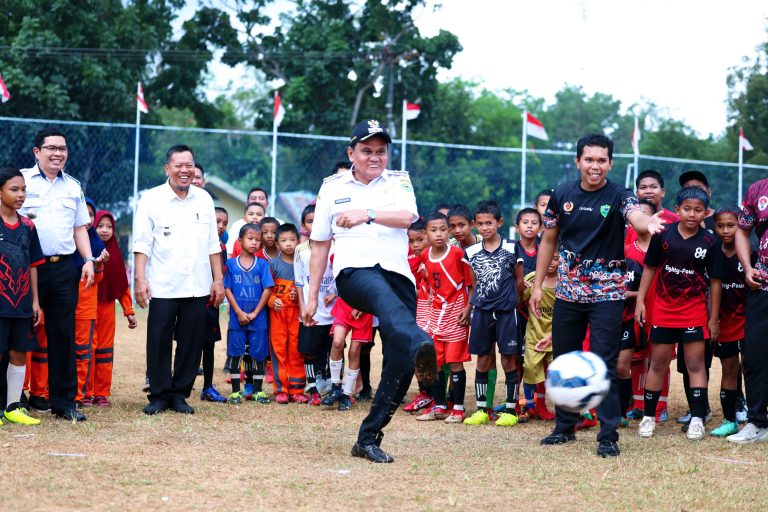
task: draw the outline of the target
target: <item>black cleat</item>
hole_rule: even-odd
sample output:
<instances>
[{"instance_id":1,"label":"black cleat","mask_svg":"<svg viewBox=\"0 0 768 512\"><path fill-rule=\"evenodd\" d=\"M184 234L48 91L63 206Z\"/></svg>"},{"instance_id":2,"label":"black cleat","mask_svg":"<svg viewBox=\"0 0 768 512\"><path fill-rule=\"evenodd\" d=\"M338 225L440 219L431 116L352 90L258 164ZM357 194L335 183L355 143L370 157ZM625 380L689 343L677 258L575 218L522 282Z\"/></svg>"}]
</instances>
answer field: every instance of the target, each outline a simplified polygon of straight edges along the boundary
<instances>
[{"instance_id":1,"label":"black cleat","mask_svg":"<svg viewBox=\"0 0 768 512\"><path fill-rule=\"evenodd\" d=\"M415 372L418 380L426 386L430 386L434 384L438 381L438 374L436 352L432 341L420 343L414 358Z\"/></svg>"},{"instance_id":2,"label":"black cleat","mask_svg":"<svg viewBox=\"0 0 768 512\"><path fill-rule=\"evenodd\" d=\"M620 450L617 442L608 440L603 440L599 442L599 443L596 451L597 455L604 458L611 457L618 457L620 454Z\"/></svg>"},{"instance_id":3,"label":"black cleat","mask_svg":"<svg viewBox=\"0 0 768 512\"><path fill-rule=\"evenodd\" d=\"M175 412L183 414L194 414L195 412L194 408L187 403L184 398L177 397L169 401L168 408Z\"/></svg>"},{"instance_id":4,"label":"black cleat","mask_svg":"<svg viewBox=\"0 0 768 512\"><path fill-rule=\"evenodd\" d=\"M355 443L352 448L351 452L351 456L363 458L375 463L391 463L395 460L389 455L381 450L377 444L361 445L359 443Z\"/></svg>"},{"instance_id":5,"label":"black cleat","mask_svg":"<svg viewBox=\"0 0 768 512\"><path fill-rule=\"evenodd\" d=\"M47 412L51 410L51 406L49 401L46 397L40 396L30 395L28 400L30 408L40 412Z\"/></svg>"},{"instance_id":6,"label":"black cleat","mask_svg":"<svg viewBox=\"0 0 768 512\"><path fill-rule=\"evenodd\" d=\"M69 421L76 422L81 422L86 421L86 416L75 408L69 408L62 411L56 412L51 412L55 417Z\"/></svg>"},{"instance_id":7,"label":"black cleat","mask_svg":"<svg viewBox=\"0 0 768 512\"><path fill-rule=\"evenodd\" d=\"M346 411L350 409L351 407L351 403L350 396L346 395L347 394L342 394L338 401L338 410L341 411Z\"/></svg>"},{"instance_id":8,"label":"black cleat","mask_svg":"<svg viewBox=\"0 0 768 512\"><path fill-rule=\"evenodd\" d=\"M321 403L325 406L331 406L343 396L342 389L340 384L333 384L331 391L322 399Z\"/></svg>"},{"instance_id":9,"label":"black cleat","mask_svg":"<svg viewBox=\"0 0 768 512\"><path fill-rule=\"evenodd\" d=\"M575 431L571 431L566 433L554 431L540 441L540 445L553 445L564 444L570 441L576 441Z\"/></svg>"},{"instance_id":10,"label":"black cleat","mask_svg":"<svg viewBox=\"0 0 768 512\"><path fill-rule=\"evenodd\" d=\"M147 415L155 415L163 412L167 410L169 406L168 402L163 399L155 399L150 401L148 405L143 408L143 413Z\"/></svg>"}]
</instances>

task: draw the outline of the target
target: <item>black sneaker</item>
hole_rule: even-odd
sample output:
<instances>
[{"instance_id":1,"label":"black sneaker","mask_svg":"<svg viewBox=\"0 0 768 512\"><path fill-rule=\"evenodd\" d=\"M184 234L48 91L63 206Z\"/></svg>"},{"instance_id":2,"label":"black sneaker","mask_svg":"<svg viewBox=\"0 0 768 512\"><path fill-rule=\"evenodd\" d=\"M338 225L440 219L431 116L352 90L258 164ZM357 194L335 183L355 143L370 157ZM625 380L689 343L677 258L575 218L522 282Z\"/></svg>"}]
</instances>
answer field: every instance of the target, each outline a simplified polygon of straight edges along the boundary
<instances>
[{"instance_id":1,"label":"black sneaker","mask_svg":"<svg viewBox=\"0 0 768 512\"><path fill-rule=\"evenodd\" d=\"M371 387L364 387L355 397L356 401L360 402L361 401L367 401L372 399L373 391Z\"/></svg>"},{"instance_id":2,"label":"black sneaker","mask_svg":"<svg viewBox=\"0 0 768 512\"><path fill-rule=\"evenodd\" d=\"M324 397L321 403L325 406L332 406L336 401L340 399L343 394L342 389L340 384L333 384L331 391Z\"/></svg>"},{"instance_id":3,"label":"black sneaker","mask_svg":"<svg viewBox=\"0 0 768 512\"><path fill-rule=\"evenodd\" d=\"M438 379L437 372L436 353L433 342L429 341L420 344L416 351L414 359L415 373L419 382L426 386L430 386L436 383Z\"/></svg>"},{"instance_id":4,"label":"black sneaker","mask_svg":"<svg viewBox=\"0 0 768 512\"><path fill-rule=\"evenodd\" d=\"M375 463L391 463L395 460L389 455L381 450L377 444L361 445L359 443L354 444L351 451L351 456L363 458Z\"/></svg>"},{"instance_id":5,"label":"black sneaker","mask_svg":"<svg viewBox=\"0 0 768 512\"><path fill-rule=\"evenodd\" d=\"M143 413L147 415L155 415L163 412L168 409L169 405L165 400L161 399L150 400L150 403L143 408Z\"/></svg>"},{"instance_id":6,"label":"black sneaker","mask_svg":"<svg viewBox=\"0 0 768 512\"><path fill-rule=\"evenodd\" d=\"M572 431L564 433L562 432L554 431L540 441L540 445L553 445L564 444L570 441L576 441L575 431Z\"/></svg>"},{"instance_id":7,"label":"black sneaker","mask_svg":"<svg viewBox=\"0 0 768 512\"><path fill-rule=\"evenodd\" d=\"M597 455L604 458L611 457L618 457L620 454L620 450L617 442L608 440L603 440L599 442L599 443L596 451Z\"/></svg>"},{"instance_id":8,"label":"black sneaker","mask_svg":"<svg viewBox=\"0 0 768 512\"><path fill-rule=\"evenodd\" d=\"M339 411L346 411L350 409L351 407L351 403L350 396L343 393L339 399L338 408Z\"/></svg>"},{"instance_id":9,"label":"black sneaker","mask_svg":"<svg viewBox=\"0 0 768 512\"><path fill-rule=\"evenodd\" d=\"M46 397L40 396L30 395L28 402L31 409L42 412L47 412L51 410L51 406L49 401Z\"/></svg>"},{"instance_id":10,"label":"black sneaker","mask_svg":"<svg viewBox=\"0 0 768 512\"><path fill-rule=\"evenodd\" d=\"M51 411L55 417L69 421L76 422L81 422L86 421L86 416L75 408L70 408L62 411L56 412Z\"/></svg>"},{"instance_id":11,"label":"black sneaker","mask_svg":"<svg viewBox=\"0 0 768 512\"><path fill-rule=\"evenodd\" d=\"M194 414L195 411L194 408L187 403L186 400L180 397L177 397L169 401L169 408L175 412L183 414Z\"/></svg>"}]
</instances>

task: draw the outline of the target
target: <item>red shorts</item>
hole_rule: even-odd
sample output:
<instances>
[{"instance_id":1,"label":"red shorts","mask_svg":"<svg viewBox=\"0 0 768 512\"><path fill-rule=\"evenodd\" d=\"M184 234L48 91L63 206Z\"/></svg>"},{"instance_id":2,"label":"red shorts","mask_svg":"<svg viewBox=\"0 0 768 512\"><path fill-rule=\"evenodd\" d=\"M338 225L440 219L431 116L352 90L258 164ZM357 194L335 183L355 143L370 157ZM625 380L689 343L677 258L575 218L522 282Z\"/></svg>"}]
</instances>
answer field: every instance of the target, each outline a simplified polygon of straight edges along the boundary
<instances>
[{"instance_id":1,"label":"red shorts","mask_svg":"<svg viewBox=\"0 0 768 512\"><path fill-rule=\"evenodd\" d=\"M362 313L357 319L352 315L353 309L340 298L337 298L332 309L331 313L334 319L330 332L332 337L336 326L340 326L348 332L352 332L351 341L362 343L373 343L373 330L372 326L373 316L368 313Z\"/></svg>"},{"instance_id":2,"label":"red shorts","mask_svg":"<svg viewBox=\"0 0 768 512\"><path fill-rule=\"evenodd\" d=\"M435 340L434 343L437 355L437 362L438 370L443 364L458 363L462 363L470 361L471 359L468 348L468 342L444 342L439 340Z\"/></svg>"}]
</instances>

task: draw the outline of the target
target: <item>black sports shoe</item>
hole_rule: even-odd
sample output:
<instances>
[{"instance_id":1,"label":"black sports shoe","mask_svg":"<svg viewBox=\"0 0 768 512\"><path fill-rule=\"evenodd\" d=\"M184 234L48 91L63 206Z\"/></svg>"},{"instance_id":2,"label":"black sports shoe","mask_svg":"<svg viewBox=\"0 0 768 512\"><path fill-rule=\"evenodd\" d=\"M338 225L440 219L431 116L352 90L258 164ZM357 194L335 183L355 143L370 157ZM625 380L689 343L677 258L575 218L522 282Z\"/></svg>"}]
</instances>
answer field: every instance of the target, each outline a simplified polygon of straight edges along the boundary
<instances>
[{"instance_id":1,"label":"black sports shoe","mask_svg":"<svg viewBox=\"0 0 768 512\"><path fill-rule=\"evenodd\" d=\"M169 401L168 407L175 412L183 414L194 414L195 411L193 407L188 404L184 398L180 397L175 397Z\"/></svg>"},{"instance_id":2,"label":"black sports shoe","mask_svg":"<svg viewBox=\"0 0 768 512\"><path fill-rule=\"evenodd\" d=\"M437 372L437 358L435 349L432 341L428 341L420 344L416 351L414 359L415 371L418 380L425 386L430 386L436 383L438 379Z\"/></svg>"},{"instance_id":3,"label":"black sports shoe","mask_svg":"<svg viewBox=\"0 0 768 512\"><path fill-rule=\"evenodd\" d=\"M351 456L363 458L375 463L389 463L394 462L394 459L389 455L380 449L377 444L363 445L356 443L352 446Z\"/></svg>"},{"instance_id":4,"label":"black sports shoe","mask_svg":"<svg viewBox=\"0 0 768 512\"><path fill-rule=\"evenodd\" d=\"M618 457L620 454L620 450L617 442L608 440L603 440L599 442L599 443L596 451L597 455L604 458L611 457Z\"/></svg>"},{"instance_id":5,"label":"black sports shoe","mask_svg":"<svg viewBox=\"0 0 768 512\"><path fill-rule=\"evenodd\" d=\"M86 421L86 416L75 408L69 408L62 411L56 412L51 411L55 417L69 421L77 422L81 422Z\"/></svg>"},{"instance_id":6,"label":"black sports shoe","mask_svg":"<svg viewBox=\"0 0 768 512\"><path fill-rule=\"evenodd\" d=\"M343 394L342 389L340 384L333 384L331 391L325 396L321 402L325 406L332 406L336 401L340 399Z\"/></svg>"},{"instance_id":7,"label":"black sports shoe","mask_svg":"<svg viewBox=\"0 0 768 512\"><path fill-rule=\"evenodd\" d=\"M155 399L150 401L148 405L143 408L143 413L147 415L154 415L158 414L167 410L169 406L168 402L163 399Z\"/></svg>"},{"instance_id":8,"label":"black sports shoe","mask_svg":"<svg viewBox=\"0 0 768 512\"><path fill-rule=\"evenodd\" d=\"M562 432L554 431L540 441L540 445L551 445L564 444L570 441L576 441L575 431L572 431L564 433Z\"/></svg>"},{"instance_id":9,"label":"black sports shoe","mask_svg":"<svg viewBox=\"0 0 768 512\"><path fill-rule=\"evenodd\" d=\"M30 395L28 402L31 409L42 412L47 412L51 410L51 406L49 401L46 397L40 396Z\"/></svg>"},{"instance_id":10,"label":"black sports shoe","mask_svg":"<svg viewBox=\"0 0 768 512\"><path fill-rule=\"evenodd\" d=\"M351 403L350 396L344 394L343 393L339 399L338 408L339 411L346 411L350 409L351 407Z\"/></svg>"},{"instance_id":11,"label":"black sports shoe","mask_svg":"<svg viewBox=\"0 0 768 512\"><path fill-rule=\"evenodd\" d=\"M371 387L364 387L360 392L356 394L355 398L357 402L370 400L372 399L373 391Z\"/></svg>"}]
</instances>

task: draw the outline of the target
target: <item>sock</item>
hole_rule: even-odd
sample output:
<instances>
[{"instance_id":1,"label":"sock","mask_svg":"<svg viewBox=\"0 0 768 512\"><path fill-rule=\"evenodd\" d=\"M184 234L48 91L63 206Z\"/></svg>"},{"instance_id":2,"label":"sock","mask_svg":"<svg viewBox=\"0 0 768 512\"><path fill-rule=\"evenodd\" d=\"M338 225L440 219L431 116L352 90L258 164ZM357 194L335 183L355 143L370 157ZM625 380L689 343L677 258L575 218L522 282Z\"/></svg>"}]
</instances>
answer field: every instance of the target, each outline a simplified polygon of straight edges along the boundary
<instances>
[{"instance_id":1,"label":"sock","mask_svg":"<svg viewBox=\"0 0 768 512\"><path fill-rule=\"evenodd\" d=\"M535 408L535 403L536 385L534 384L523 383L523 389L525 401L526 408L531 409Z\"/></svg>"},{"instance_id":2,"label":"sock","mask_svg":"<svg viewBox=\"0 0 768 512\"><path fill-rule=\"evenodd\" d=\"M23 387L26 370L26 366L16 366L9 363L6 374L7 385L6 396L7 396L6 401L7 404L6 411L10 412L18 407L19 401Z\"/></svg>"},{"instance_id":3,"label":"sock","mask_svg":"<svg viewBox=\"0 0 768 512\"><path fill-rule=\"evenodd\" d=\"M370 379L371 363L370 349L362 349L360 356L360 370L359 370L362 382L363 389L371 389Z\"/></svg>"},{"instance_id":4,"label":"sock","mask_svg":"<svg viewBox=\"0 0 768 512\"><path fill-rule=\"evenodd\" d=\"M662 385L661 392L656 412L657 414L661 414L662 411L667 409L668 397L670 388L671 378L671 373L670 369L667 369L664 380Z\"/></svg>"},{"instance_id":5,"label":"sock","mask_svg":"<svg viewBox=\"0 0 768 512\"><path fill-rule=\"evenodd\" d=\"M253 378L254 394L262 392L265 373L265 361L259 362L257 361L252 363L253 365Z\"/></svg>"},{"instance_id":6,"label":"sock","mask_svg":"<svg viewBox=\"0 0 768 512\"><path fill-rule=\"evenodd\" d=\"M341 384L341 375L343 364L343 360L332 360L331 358L330 363L331 382L334 384Z\"/></svg>"},{"instance_id":7,"label":"sock","mask_svg":"<svg viewBox=\"0 0 768 512\"><path fill-rule=\"evenodd\" d=\"M645 388L644 397L644 416L655 417L656 406L658 402L660 395L660 391L651 391Z\"/></svg>"},{"instance_id":8,"label":"sock","mask_svg":"<svg viewBox=\"0 0 768 512\"><path fill-rule=\"evenodd\" d=\"M460 371L451 373L451 378L453 385L453 401L455 410L464 410L464 405L466 382L466 373L465 369Z\"/></svg>"},{"instance_id":9,"label":"sock","mask_svg":"<svg viewBox=\"0 0 768 512\"><path fill-rule=\"evenodd\" d=\"M721 389L720 394L720 399L724 418L731 422L736 422L736 400L739 392L736 390Z\"/></svg>"},{"instance_id":10,"label":"sock","mask_svg":"<svg viewBox=\"0 0 768 512\"><path fill-rule=\"evenodd\" d=\"M618 381L619 392L620 408L620 412L622 417L625 415L631 404L632 400L632 378L621 379L621 377Z\"/></svg>"},{"instance_id":11,"label":"sock","mask_svg":"<svg viewBox=\"0 0 768 512\"><path fill-rule=\"evenodd\" d=\"M546 390L545 381L540 383L536 384L536 392L535 397L536 403L542 404L542 407L546 408L545 404L546 398Z\"/></svg>"},{"instance_id":12,"label":"sock","mask_svg":"<svg viewBox=\"0 0 768 512\"><path fill-rule=\"evenodd\" d=\"M215 343L206 343L203 347L202 359L203 375L204 380L203 389L207 389L213 386L214 359L214 353Z\"/></svg>"},{"instance_id":13,"label":"sock","mask_svg":"<svg viewBox=\"0 0 768 512\"><path fill-rule=\"evenodd\" d=\"M708 411L708 391L706 387L690 387L691 397L691 417L697 417L703 420L706 416Z\"/></svg>"},{"instance_id":14,"label":"sock","mask_svg":"<svg viewBox=\"0 0 768 512\"><path fill-rule=\"evenodd\" d=\"M241 361L242 357L229 357L229 363L231 384L233 393L236 393L240 391L240 371Z\"/></svg>"},{"instance_id":15,"label":"sock","mask_svg":"<svg viewBox=\"0 0 768 512\"><path fill-rule=\"evenodd\" d=\"M689 376L686 370L683 374L683 381L684 389L689 410L690 412L692 405L691 407L690 381ZM677 357L680 357L679 353Z\"/></svg>"},{"instance_id":16,"label":"sock","mask_svg":"<svg viewBox=\"0 0 768 512\"><path fill-rule=\"evenodd\" d=\"M644 406L644 391L646 375L647 375L648 363L647 359L643 359L639 361L633 361L631 365L632 393L633 403L631 408L643 410Z\"/></svg>"},{"instance_id":17,"label":"sock","mask_svg":"<svg viewBox=\"0 0 768 512\"><path fill-rule=\"evenodd\" d=\"M243 358L243 364L245 376L245 380L246 384L254 385L253 361L250 355L245 355Z\"/></svg>"},{"instance_id":18,"label":"sock","mask_svg":"<svg viewBox=\"0 0 768 512\"><path fill-rule=\"evenodd\" d=\"M438 375L438 379L436 383L432 386L432 395L435 399L435 403L437 406L446 407L445 386L445 376L443 372L439 370Z\"/></svg>"},{"instance_id":19,"label":"sock","mask_svg":"<svg viewBox=\"0 0 768 512\"><path fill-rule=\"evenodd\" d=\"M741 366L739 366L737 376L737 386L736 390L737 392L737 396L743 400L745 399L743 388L743 376Z\"/></svg>"},{"instance_id":20,"label":"sock","mask_svg":"<svg viewBox=\"0 0 768 512\"><path fill-rule=\"evenodd\" d=\"M311 394L313 393L317 393L315 367L314 360L309 359L305 359L304 366L306 378L306 386L305 391Z\"/></svg>"},{"instance_id":21,"label":"sock","mask_svg":"<svg viewBox=\"0 0 768 512\"><path fill-rule=\"evenodd\" d=\"M347 368L345 371L345 377L344 381L343 390L344 394L350 396L353 394L358 375L360 370L356 369L354 370Z\"/></svg>"},{"instance_id":22,"label":"sock","mask_svg":"<svg viewBox=\"0 0 768 512\"><path fill-rule=\"evenodd\" d=\"M517 370L513 369L512 371L505 372L506 386L506 412L510 414L515 414L515 406L517 401L518 383L518 377Z\"/></svg>"},{"instance_id":23,"label":"sock","mask_svg":"<svg viewBox=\"0 0 768 512\"><path fill-rule=\"evenodd\" d=\"M486 408L486 396L488 384L488 372L484 372L476 371L475 382L475 389L477 405L478 410Z\"/></svg>"},{"instance_id":24,"label":"sock","mask_svg":"<svg viewBox=\"0 0 768 512\"><path fill-rule=\"evenodd\" d=\"M485 393L486 395L486 407L490 409L493 407L495 390L495 387L497 379L497 371L495 367L490 369L487 373L487 385Z\"/></svg>"}]
</instances>

